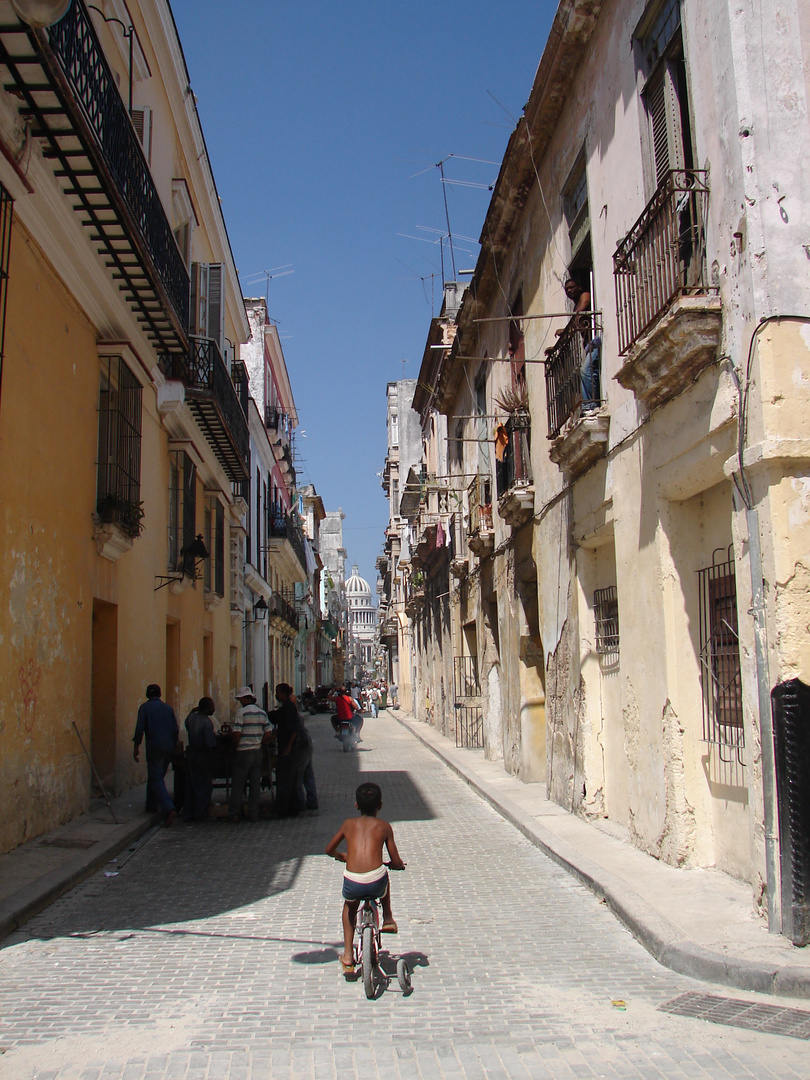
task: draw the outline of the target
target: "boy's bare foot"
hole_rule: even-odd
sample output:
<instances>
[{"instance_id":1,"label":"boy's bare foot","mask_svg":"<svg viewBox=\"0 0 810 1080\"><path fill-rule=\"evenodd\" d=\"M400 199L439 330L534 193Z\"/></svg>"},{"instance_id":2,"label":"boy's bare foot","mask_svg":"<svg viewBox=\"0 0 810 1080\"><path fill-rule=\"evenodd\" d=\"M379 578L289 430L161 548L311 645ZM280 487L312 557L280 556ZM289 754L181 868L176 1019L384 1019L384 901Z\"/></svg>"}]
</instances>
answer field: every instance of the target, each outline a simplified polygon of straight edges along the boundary
<instances>
[{"instance_id":1,"label":"boy's bare foot","mask_svg":"<svg viewBox=\"0 0 810 1080\"><path fill-rule=\"evenodd\" d=\"M381 930L382 933L398 934L398 925L393 919L384 920Z\"/></svg>"},{"instance_id":2,"label":"boy's bare foot","mask_svg":"<svg viewBox=\"0 0 810 1080\"><path fill-rule=\"evenodd\" d=\"M354 972L355 966L353 957L348 960L343 956L341 955L339 959L341 963L344 974L349 974Z\"/></svg>"}]
</instances>

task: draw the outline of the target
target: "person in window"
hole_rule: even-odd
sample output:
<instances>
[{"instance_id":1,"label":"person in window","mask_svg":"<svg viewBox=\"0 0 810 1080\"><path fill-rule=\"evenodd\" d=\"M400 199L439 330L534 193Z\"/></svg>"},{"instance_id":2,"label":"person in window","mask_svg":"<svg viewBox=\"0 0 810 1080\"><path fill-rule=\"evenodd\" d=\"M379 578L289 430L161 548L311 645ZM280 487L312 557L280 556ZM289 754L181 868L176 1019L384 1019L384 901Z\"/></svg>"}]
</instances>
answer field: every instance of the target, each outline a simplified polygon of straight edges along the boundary
<instances>
[{"instance_id":1,"label":"person in window","mask_svg":"<svg viewBox=\"0 0 810 1080\"><path fill-rule=\"evenodd\" d=\"M600 405L600 369L602 338L591 333L591 320L584 315L592 309L591 295L589 290L583 288L572 275L565 280L564 288L566 295L574 304L574 311L568 326L580 329L584 347L580 368L581 395L583 412L591 411ZM556 336L561 336L566 330L559 330Z\"/></svg>"}]
</instances>

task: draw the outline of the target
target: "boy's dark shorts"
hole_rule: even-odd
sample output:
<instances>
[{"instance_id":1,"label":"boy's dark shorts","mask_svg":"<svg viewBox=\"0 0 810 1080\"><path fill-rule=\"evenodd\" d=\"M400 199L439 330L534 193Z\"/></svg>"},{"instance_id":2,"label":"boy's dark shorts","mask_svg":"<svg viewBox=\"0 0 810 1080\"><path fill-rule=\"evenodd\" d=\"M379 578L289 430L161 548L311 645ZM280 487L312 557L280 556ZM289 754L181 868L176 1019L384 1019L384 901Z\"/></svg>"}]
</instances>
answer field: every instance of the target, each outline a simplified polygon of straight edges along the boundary
<instances>
[{"instance_id":1,"label":"boy's dark shorts","mask_svg":"<svg viewBox=\"0 0 810 1080\"><path fill-rule=\"evenodd\" d=\"M344 877L342 896L346 901L360 901L368 899L381 899L388 892L389 880L388 872L386 870L383 875L373 881L365 883L360 883Z\"/></svg>"}]
</instances>

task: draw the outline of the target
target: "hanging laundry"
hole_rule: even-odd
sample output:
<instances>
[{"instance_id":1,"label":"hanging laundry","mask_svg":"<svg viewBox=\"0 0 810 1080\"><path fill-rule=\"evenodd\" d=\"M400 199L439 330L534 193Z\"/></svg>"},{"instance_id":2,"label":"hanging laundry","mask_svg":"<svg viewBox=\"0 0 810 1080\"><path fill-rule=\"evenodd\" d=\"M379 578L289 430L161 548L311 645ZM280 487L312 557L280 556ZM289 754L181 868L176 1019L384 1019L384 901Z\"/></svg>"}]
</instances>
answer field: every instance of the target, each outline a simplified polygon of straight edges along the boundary
<instances>
[{"instance_id":1,"label":"hanging laundry","mask_svg":"<svg viewBox=\"0 0 810 1080\"><path fill-rule=\"evenodd\" d=\"M495 455L497 461L503 461L506 453L506 449L509 443L509 436L506 427L500 423L496 428L495 437Z\"/></svg>"}]
</instances>

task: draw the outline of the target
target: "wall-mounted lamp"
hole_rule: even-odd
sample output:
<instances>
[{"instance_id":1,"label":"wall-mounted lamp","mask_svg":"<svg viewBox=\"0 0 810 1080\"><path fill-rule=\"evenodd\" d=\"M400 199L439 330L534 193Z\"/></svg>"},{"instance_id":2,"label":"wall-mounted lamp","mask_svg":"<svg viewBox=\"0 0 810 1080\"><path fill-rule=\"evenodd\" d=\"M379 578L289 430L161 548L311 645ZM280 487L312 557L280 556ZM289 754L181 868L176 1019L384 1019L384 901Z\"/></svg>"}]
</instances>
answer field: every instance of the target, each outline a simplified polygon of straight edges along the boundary
<instances>
[{"instance_id":1,"label":"wall-mounted lamp","mask_svg":"<svg viewBox=\"0 0 810 1080\"><path fill-rule=\"evenodd\" d=\"M169 575L155 575L161 583L153 591L157 591L174 581L182 581L184 577L188 576L196 580L197 576L197 567L201 561L209 558L209 553L204 543L202 534L198 534L194 541L189 546L180 549L183 570Z\"/></svg>"},{"instance_id":2,"label":"wall-mounted lamp","mask_svg":"<svg viewBox=\"0 0 810 1080\"><path fill-rule=\"evenodd\" d=\"M12 5L19 18L35 29L50 27L63 18L69 7L71 0L12 0Z\"/></svg>"},{"instance_id":3,"label":"wall-mounted lamp","mask_svg":"<svg viewBox=\"0 0 810 1080\"><path fill-rule=\"evenodd\" d=\"M243 626L251 625L257 622L263 621L267 618L268 610L268 606L266 600L261 596L253 605L252 609L254 618L245 622Z\"/></svg>"}]
</instances>

